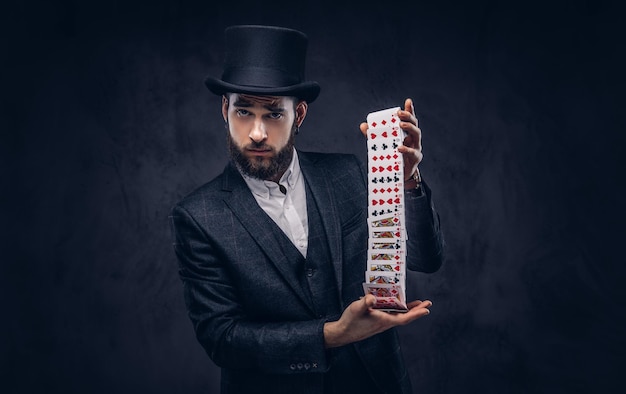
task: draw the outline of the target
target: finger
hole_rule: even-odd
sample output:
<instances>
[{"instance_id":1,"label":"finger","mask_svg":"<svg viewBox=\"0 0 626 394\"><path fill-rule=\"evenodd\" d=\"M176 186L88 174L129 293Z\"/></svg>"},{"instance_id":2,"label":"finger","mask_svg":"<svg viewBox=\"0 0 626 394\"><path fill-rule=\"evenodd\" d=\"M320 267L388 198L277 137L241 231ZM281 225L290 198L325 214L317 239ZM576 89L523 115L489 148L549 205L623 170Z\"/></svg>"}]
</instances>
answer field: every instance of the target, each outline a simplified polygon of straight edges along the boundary
<instances>
[{"instance_id":1,"label":"finger","mask_svg":"<svg viewBox=\"0 0 626 394\"><path fill-rule=\"evenodd\" d=\"M417 147L410 147L406 145L402 145L398 147L398 151L403 154L408 154L409 156L413 156L421 160L423 154L421 151L421 143L420 145L419 142Z\"/></svg>"},{"instance_id":2,"label":"finger","mask_svg":"<svg viewBox=\"0 0 626 394\"><path fill-rule=\"evenodd\" d=\"M398 116L401 121L399 125L403 129L407 127L417 127L417 123L418 123L417 119L414 115L409 112L401 110L399 111L398 112Z\"/></svg>"},{"instance_id":3,"label":"finger","mask_svg":"<svg viewBox=\"0 0 626 394\"><path fill-rule=\"evenodd\" d=\"M411 124L404 123L404 127L401 121L401 127L407 134L403 141L403 145L407 146L421 150L422 147L421 142L421 129Z\"/></svg>"},{"instance_id":4,"label":"finger","mask_svg":"<svg viewBox=\"0 0 626 394\"><path fill-rule=\"evenodd\" d=\"M370 316L378 320L386 326L391 327L405 325L413 321L430 314L429 308L423 307L418 307L414 306L405 313L380 311L375 309L371 310Z\"/></svg>"},{"instance_id":5,"label":"finger","mask_svg":"<svg viewBox=\"0 0 626 394\"><path fill-rule=\"evenodd\" d=\"M404 105L404 109L398 111L398 115L401 121L408 122L418 127L418 121L415 112L412 100L409 98L407 98Z\"/></svg>"},{"instance_id":6,"label":"finger","mask_svg":"<svg viewBox=\"0 0 626 394\"><path fill-rule=\"evenodd\" d=\"M415 114L414 109L413 103L411 98L406 98L404 104L404 110L414 115Z\"/></svg>"},{"instance_id":7,"label":"finger","mask_svg":"<svg viewBox=\"0 0 626 394\"><path fill-rule=\"evenodd\" d=\"M362 122L359 127L360 129L360 130L364 136L368 136L367 135L368 126L366 122Z\"/></svg>"},{"instance_id":8,"label":"finger","mask_svg":"<svg viewBox=\"0 0 626 394\"><path fill-rule=\"evenodd\" d=\"M408 312L386 312L386 316L399 316L398 319L405 320L404 316L407 316L407 313L411 312L409 320L412 320L412 314L416 313L419 315L429 314L431 312L427 309L432 306L432 302L429 300L422 301L420 300L415 300L408 303L407 306L409 310Z\"/></svg>"},{"instance_id":9,"label":"finger","mask_svg":"<svg viewBox=\"0 0 626 394\"><path fill-rule=\"evenodd\" d=\"M415 125L419 127L419 122L417 118L417 116L415 112L414 105L412 99L409 98L405 100L405 111L410 112L410 113L413 117L415 120Z\"/></svg>"},{"instance_id":10,"label":"finger","mask_svg":"<svg viewBox=\"0 0 626 394\"><path fill-rule=\"evenodd\" d=\"M407 134L403 142L406 146L418 147L421 151L421 130L418 126L418 121L416 117L407 111L399 111L399 117L401 121L399 125L402 130Z\"/></svg>"},{"instance_id":11,"label":"finger","mask_svg":"<svg viewBox=\"0 0 626 394\"><path fill-rule=\"evenodd\" d=\"M416 308L429 308L432 306L432 302L429 300L420 301L422 300L416 300L407 304L407 305L409 309Z\"/></svg>"},{"instance_id":12,"label":"finger","mask_svg":"<svg viewBox=\"0 0 626 394\"><path fill-rule=\"evenodd\" d=\"M413 300L407 304L407 307L410 309L414 307L416 307L422 303L424 301L418 300Z\"/></svg>"},{"instance_id":13,"label":"finger","mask_svg":"<svg viewBox=\"0 0 626 394\"><path fill-rule=\"evenodd\" d=\"M410 309L407 313L402 316L400 316L400 319L399 324L402 325L407 324L422 317L426 316L430 314L430 310L427 308L423 308L419 307L421 308L414 308Z\"/></svg>"},{"instance_id":14,"label":"finger","mask_svg":"<svg viewBox=\"0 0 626 394\"><path fill-rule=\"evenodd\" d=\"M432 306L432 302L429 300L420 301L422 300L416 300L406 304L409 310L406 314L407 316L401 319L407 322L413 321L417 318L430 314L429 308Z\"/></svg>"},{"instance_id":15,"label":"finger","mask_svg":"<svg viewBox=\"0 0 626 394\"><path fill-rule=\"evenodd\" d=\"M402 146L398 147L398 151L404 155L408 155L410 157L407 159L405 159L405 166L420 164L423 159L423 154L420 146L420 149L410 148L406 146L402 145Z\"/></svg>"},{"instance_id":16,"label":"finger","mask_svg":"<svg viewBox=\"0 0 626 394\"><path fill-rule=\"evenodd\" d=\"M426 316L430 313L429 309L425 308L417 308L415 307L404 313L394 313L384 312L385 316L381 316L381 319L384 319L390 327L397 326L405 325L425 316Z\"/></svg>"},{"instance_id":17,"label":"finger","mask_svg":"<svg viewBox=\"0 0 626 394\"><path fill-rule=\"evenodd\" d=\"M409 306L409 311L404 314L405 316L400 318L405 321L408 322L415 320L417 318L430 314L430 308L433 303L428 300L419 302L416 306L416 302L412 302L406 306Z\"/></svg>"}]
</instances>

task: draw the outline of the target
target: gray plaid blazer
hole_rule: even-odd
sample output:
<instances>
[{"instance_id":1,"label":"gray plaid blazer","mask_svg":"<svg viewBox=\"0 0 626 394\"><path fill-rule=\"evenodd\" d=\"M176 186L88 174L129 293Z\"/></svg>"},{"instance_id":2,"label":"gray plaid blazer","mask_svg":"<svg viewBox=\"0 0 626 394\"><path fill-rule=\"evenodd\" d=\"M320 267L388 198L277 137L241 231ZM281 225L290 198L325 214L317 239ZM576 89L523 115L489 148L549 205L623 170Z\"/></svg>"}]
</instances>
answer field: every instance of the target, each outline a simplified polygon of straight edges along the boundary
<instances>
[{"instance_id":1,"label":"gray plaid blazer","mask_svg":"<svg viewBox=\"0 0 626 394\"><path fill-rule=\"evenodd\" d=\"M221 175L191 193L173 208L170 218L186 306L198 340L213 361L222 368L222 393L247 393L264 391L276 393L322 393L324 371L328 371L329 363L323 340L323 324L334 317L316 315L300 281L278 243L275 225L258 205L243 179L233 165L229 164ZM338 291L344 308L363 295L362 285L366 268L367 231L367 183L366 172L361 162L353 155L298 152L302 173L319 210L327 238ZM443 239L428 187L424 183L420 195L406 194L407 248L407 268L423 272L435 272L443 261ZM355 348L381 392L410 393L410 381L403 362L396 331L392 329L355 344Z\"/></svg>"}]
</instances>

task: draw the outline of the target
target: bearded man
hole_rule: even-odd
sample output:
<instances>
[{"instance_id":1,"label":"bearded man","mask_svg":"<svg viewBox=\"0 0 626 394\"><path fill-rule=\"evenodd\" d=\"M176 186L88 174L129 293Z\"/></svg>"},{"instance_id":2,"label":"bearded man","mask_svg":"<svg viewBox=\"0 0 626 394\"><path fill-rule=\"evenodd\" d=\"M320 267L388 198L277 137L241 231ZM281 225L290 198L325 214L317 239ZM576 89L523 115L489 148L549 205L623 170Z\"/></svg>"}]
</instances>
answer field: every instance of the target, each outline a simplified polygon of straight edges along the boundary
<instances>
[{"instance_id":1,"label":"bearded man","mask_svg":"<svg viewBox=\"0 0 626 394\"><path fill-rule=\"evenodd\" d=\"M412 301L406 313L390 313L373 309L375 296L362 296L367 244L367 178L362 163L353 154L304 152L294 147L295 139L311 105L320 92L319 84L303 79L307 37L297 30L268 26L232 26L225 31L227 51L222 79L209 77L205 82L210 91L222 96L221 113L226 124L230 161L222 174L189 194L173 208L171 217L174 240L187 309L199 341L213 361L222 368L221 393L411 393L410 381L400 350L395 326L407 324L428 314L431 301ZM443 241L429 187L420 179L418 165L422 158L421 134L410 98L397 114L407 135L400 150L404 158L408 268L429 273L438 270L443 260Z\"/></svg>"}]
</instances>

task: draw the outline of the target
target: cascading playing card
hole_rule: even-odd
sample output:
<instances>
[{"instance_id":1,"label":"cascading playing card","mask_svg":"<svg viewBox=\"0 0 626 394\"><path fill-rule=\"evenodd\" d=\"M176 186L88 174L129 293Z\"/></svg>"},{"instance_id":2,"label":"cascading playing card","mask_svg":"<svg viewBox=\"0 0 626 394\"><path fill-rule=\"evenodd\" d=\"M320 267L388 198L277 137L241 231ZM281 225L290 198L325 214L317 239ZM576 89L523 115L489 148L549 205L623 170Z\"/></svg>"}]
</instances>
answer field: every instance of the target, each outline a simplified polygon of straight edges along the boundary
<instances>
[{"instance_id":1,"label":"cascading playing card","mask_svg":"<svg viewBox=\"0 0 626 394\"><path fill-rule=\"evenodd\" d=\"M373 294L376 298L375 309L404 312L408 310L405 298L405 283L406 235L404 219L404 170L402 154L398 150L405 136L399 126L400 120L397 115L399 107L368 113L367 120L368 127L367 136L368 162L368 225L369 231L367 269L363 286L365 294Z\"/></svg>"}]
</instances>

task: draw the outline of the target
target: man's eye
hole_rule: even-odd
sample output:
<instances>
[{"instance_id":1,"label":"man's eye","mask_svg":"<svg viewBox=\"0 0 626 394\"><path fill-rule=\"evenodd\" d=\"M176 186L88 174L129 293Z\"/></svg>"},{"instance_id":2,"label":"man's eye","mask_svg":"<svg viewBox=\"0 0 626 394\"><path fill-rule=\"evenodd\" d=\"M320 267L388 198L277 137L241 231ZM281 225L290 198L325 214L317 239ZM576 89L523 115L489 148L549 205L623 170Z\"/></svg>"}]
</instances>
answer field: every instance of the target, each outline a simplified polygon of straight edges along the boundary
<instances>
[{"instance_id":1,"label":"man's eye","mask_svg":"<svg viewBox=\"0 0 626 394\"><path fill-rule=\"evenodd\" d=\"M247 110L243 109L237 109L236 111L237 115L241 116L245 116L249 115L249 112Z\"/></svg>"},{"instance_id":2,"label":"man's eye","mask_svg":"<svg viewBox=\"0 0 626 394\"><path fill-rule=\"evenodd\" d=\"M278 112L273 112L275 113L270 113L269 116L271 119L279 119L283 117L283 114Z\"/></svg>"}]
</instances>

